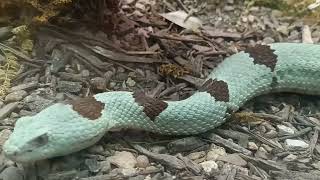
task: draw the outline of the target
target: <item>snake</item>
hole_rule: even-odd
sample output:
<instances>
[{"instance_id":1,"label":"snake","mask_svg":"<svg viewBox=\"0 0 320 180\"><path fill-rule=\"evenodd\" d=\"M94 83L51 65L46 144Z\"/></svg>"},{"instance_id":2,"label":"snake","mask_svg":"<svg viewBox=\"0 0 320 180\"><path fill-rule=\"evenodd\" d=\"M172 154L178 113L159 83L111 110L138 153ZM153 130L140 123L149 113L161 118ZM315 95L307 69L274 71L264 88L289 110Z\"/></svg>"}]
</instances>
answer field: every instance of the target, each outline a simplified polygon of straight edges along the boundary
<instances>
[{"instance_id":1,"label":"snake","mask_svg":"<svg viewBox=\"0 0 320 180\"><path fill-rule=\"evenodd\" d=\"M20 117L16 122L13 131L3 145L2 149L5 156L15 162L26 163L67 155L87 148L95 144L110 130L120 128L140 129L146 131L166 135L193 135L207 132L225 123L230 117L234 113L249 100L260 95L279 92L289 92L311 95L320 95L320 45L304 43L282 42L281 43L261 44L249 46L238 52L227 57L215 67L193 94L185 99L175 101L163 100L149 96L140 91L114 91L101 93L68 101L56 102L33 115Z\"/></svg>"}]
</instances>

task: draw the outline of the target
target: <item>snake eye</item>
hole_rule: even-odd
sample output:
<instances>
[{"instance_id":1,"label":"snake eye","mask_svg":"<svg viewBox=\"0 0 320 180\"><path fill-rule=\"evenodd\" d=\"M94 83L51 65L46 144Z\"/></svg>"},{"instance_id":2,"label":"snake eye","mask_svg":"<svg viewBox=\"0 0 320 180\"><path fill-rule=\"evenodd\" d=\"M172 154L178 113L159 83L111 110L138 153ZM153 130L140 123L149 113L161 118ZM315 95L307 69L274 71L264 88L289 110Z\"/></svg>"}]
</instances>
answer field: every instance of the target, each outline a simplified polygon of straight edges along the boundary
<instances>
[{"instance_id":1,"label":"snake eye","mask_svg":"<svg viewBox=\"0 0 320 180\"><path fill-rule=\"evenodd\" d=\"M48 136L46 132L45 134L43 134L31 140L30 145L31 143L32 147L40 147L48 143Z\"/></svg>"}]
</instances>

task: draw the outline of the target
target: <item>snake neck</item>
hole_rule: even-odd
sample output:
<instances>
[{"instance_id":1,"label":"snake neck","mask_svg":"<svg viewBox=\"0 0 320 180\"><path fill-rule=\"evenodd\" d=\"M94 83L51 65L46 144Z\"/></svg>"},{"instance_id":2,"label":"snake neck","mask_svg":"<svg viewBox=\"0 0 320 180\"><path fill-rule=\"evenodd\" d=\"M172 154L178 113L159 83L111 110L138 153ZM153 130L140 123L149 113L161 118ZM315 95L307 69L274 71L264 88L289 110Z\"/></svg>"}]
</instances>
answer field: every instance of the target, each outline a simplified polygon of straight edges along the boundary
<instances>
[{"instance_id":1,"label":"snake neck","mask_svg":"<svg viewBox=\"0 0 320 180\"><path fill-rule=\"evenodd\" d=\"M139 114L139 110L135 105L134 99L132 95L132 92L119 91L115 92L107 92L94 95L96 99L104 104L104 109L100 118L100 121L102 121L106 128L106 130L122 128L124 127L127 128L133 126L134 122L137 118L137 114Z\"/></svg>"}]
</instances>

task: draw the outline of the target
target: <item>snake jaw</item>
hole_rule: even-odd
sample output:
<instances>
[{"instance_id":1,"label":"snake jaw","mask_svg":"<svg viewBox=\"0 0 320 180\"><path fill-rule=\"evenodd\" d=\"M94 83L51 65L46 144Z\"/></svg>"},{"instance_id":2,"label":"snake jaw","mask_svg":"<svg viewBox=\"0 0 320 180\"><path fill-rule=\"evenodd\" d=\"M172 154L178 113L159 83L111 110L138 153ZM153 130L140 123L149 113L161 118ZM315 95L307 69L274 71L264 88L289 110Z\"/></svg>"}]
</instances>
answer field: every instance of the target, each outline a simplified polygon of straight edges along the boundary
<instances>
[{"instance_id":1,"label":"snake jaw","mask_svg":"<svg viewBox=\"0 0 320 180\"><path fill-rule=\"evenodd\" d=\"M11 137L7 140L3 146L3 151L5 156L10 159L16 162L27 162L39 160L44 158L45 157L45 153L41 153L39 152L44 152L46 151L42 151L47 148L49 140L49 136L48 135L46 127L42 129L32 136L30 137L25 136L21 138L17 138L16 132L21 133L21 129L17 128L17 131L11 135Z\"/></svg>"}]
</instances>

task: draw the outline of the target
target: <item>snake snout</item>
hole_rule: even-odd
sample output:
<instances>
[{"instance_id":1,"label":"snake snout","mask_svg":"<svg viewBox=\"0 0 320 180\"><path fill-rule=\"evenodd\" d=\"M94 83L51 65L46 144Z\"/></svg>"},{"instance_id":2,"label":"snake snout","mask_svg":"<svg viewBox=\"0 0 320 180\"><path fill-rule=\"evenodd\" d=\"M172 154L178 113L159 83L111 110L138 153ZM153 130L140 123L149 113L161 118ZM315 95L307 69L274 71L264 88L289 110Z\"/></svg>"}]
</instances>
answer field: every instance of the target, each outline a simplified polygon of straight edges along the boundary
<instances>
[{"instance_id":1,"label":"snake snout","mask_svg":"<svg viewBox=\"0 0 320 180\"><path fill-rule=\"evenodd\" d=\"M3 152L6 157L10 159L14 159L15 155L16 157L19 151L17 146L5 144L3 147Z\"/></svg>"}]
</instances>

